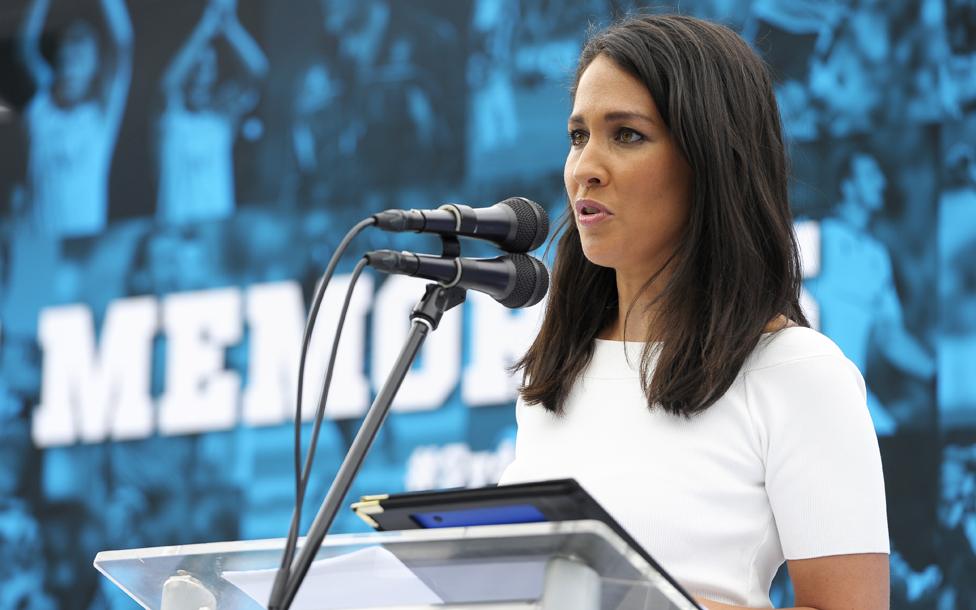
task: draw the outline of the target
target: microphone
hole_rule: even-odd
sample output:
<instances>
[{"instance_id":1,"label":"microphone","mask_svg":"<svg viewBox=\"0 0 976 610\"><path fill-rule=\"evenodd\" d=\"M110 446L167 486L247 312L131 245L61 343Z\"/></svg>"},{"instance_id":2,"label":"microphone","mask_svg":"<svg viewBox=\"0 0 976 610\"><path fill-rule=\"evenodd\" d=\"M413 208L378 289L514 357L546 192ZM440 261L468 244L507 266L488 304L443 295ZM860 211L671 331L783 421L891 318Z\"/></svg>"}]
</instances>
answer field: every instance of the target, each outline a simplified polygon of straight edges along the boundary
<instances>
[{"instance_id":1,"label":"microphone","mask_svg":"<svg viewBox=\"0 0 976 610\"><path fill-rule=\"evenodd\" d=\"M544 265L537 259L528 255L516 253L489 259L451 258L407 252L397 252L390 250L379 250L366 253L365 257L369 265L381 272L414 276L438 282L447 287L458 286L487 294L506 307L515 309L535 305L545 296L549 286L549 275Z\"/></svg>"},{"instance_id":2,"label":"microphone","mask_svg":"<svg viewBox=\"0 0 976 610\"><path fill-rule=\"evenodd\" d=\"M372 215L376 222L375 226L381 229L395 232L412 231L477 238L491 241L504 251L514 253L523 253L539 247L547 237L549 225L548 216L544 208L537 203L521 197L512 197L486 208L475 209L462 204L447 204L435 210L409 210L391 209Z\"/></svg>"}]
</instances>

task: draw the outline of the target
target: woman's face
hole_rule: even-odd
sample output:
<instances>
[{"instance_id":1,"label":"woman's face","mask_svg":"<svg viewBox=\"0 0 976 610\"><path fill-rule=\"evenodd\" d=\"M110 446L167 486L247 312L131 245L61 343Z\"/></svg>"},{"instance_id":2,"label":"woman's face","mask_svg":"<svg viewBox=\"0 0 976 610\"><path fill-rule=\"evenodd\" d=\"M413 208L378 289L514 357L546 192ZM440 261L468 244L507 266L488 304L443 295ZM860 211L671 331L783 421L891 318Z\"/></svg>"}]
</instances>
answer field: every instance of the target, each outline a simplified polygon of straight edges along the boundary
<instances>
[{"instance_id":1,"label":"woman's face","mask_svg":"<svg viewBox=\"0 0 976 610\"><path fill-rule=\"evenodd\" d=\"M565 186L579 231L584 255L594 264L630 273L644 274L648 277L660 269L676 248L687 220L691 194L691 171L659 114L650 93L641 82L617 66L613 60L601 55L591 62L580 78L568 127L571 144L564 171Z\"/></svg>"}]
</instances>

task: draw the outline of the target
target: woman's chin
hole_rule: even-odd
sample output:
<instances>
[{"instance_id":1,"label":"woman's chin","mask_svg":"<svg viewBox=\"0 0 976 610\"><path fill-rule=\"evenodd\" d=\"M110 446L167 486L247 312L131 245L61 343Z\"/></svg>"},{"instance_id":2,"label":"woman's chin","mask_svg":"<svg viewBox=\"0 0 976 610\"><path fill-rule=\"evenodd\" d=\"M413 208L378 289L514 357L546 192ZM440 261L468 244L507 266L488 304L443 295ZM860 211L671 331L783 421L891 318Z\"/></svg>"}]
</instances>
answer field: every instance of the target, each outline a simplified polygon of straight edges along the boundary
<instances>
[{"instance_id":1,"label":"woman's chin","mask_svg":"<svg viewBox=\"0 0 976 610\"><path fill-rule=\"evenodd\" d=\"M616 263L620 258L619 253L610 252L603 248L595 247L588 247L584 245L583 250L583 254L589 262L600 267L613 268L617 267Z\"/></svg>"}]
</instances>

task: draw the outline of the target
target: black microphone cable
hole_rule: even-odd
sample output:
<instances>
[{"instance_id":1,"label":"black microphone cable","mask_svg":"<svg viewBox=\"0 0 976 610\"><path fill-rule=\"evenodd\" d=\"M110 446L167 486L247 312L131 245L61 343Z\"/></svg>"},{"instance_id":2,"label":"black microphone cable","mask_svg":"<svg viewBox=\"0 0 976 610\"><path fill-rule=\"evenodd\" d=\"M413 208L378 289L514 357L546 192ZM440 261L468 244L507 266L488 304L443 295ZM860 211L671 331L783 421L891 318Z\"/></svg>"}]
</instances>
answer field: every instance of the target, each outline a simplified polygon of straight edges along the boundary
<instances>
[{"instance_id":1,"label":"black microphone cable","mask_svg":"<svg viewBox=\"0 0 976 610\"><path fill-rule=\"evenodd\" d=\"M341 335L355 286L363 270L367 265L367 261L363 258L358 261L351 276L350 281L339 317L330 353L329 361L324 379L314 420L312 434L309 447L306 452L306 459L301 478L301 490L303 499L309 482L311 466L313 461L321 426L324 420L325 407L331 385Z\"/></svg>"},{"instance_id":2,"label":"black microphone cable","mask_svg":"<svg viewBox=\"0 0 976 610\"><path fill-rule=\"evenodd\" d=\"M294 465L296 502L285 546L268 604L270 610L276 610L289 579L299 535L302 507L322 421L342 330L355 285L366 263L365 259L360 260L353 271L337 325L327 370L318 404L309 448L306 453L304 468L302 467L301 448L302 404L305 362L316 319L328 285L342 256L352 240L366 228L375 224L375 219L367 218L356 224L346 235L338 246L317 285L304 330L299 363L294 431Z\"/></svg>"}]
</instances>

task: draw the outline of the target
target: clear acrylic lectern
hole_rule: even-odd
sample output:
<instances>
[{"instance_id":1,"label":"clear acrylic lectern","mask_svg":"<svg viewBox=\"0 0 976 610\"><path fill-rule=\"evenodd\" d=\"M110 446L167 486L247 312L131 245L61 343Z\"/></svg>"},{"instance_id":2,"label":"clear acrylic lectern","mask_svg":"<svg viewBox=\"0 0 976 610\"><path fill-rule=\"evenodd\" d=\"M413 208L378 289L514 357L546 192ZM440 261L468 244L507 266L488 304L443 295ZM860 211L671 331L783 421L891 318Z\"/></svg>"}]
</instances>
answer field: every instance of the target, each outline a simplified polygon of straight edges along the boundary
<instances>
[{"instance_id":1,"label":"clear acrylic lectern","mask_svg":"<svg viewBox=\"0 0 976 610\"><path fill-rule=\"evenodd\" d=\"M693 610L697 608L671 581L601 521L570 521L554 523L533 523L338 535L327 536L291 609L316 610L382 608L402 610L442 608L492 610L537 608L547 610ZM161 610L257 610L264 608L284 542L277 539L177 546L100 552L95 559L95 567L146 609Z\"/></svg>"}]
</instances>

